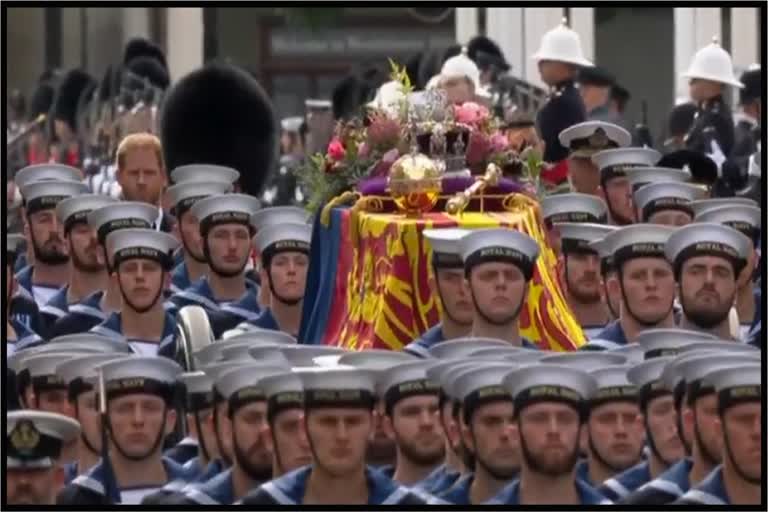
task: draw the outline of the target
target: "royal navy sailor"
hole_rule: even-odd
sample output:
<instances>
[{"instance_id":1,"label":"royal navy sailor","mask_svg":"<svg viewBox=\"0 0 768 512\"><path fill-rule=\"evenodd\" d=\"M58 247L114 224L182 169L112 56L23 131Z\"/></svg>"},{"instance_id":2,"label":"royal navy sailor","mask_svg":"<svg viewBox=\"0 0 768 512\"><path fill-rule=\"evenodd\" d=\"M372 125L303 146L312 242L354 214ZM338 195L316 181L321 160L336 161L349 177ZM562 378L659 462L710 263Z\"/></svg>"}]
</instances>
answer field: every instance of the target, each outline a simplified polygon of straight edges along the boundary
<instances>
[{"instance_id":1,"label":"royal navy sailor","mask_svg":"<svg viewBox=\"0 0 768 512\"><path fill-rule=\"evenodd\" d=\"M702 188L692 184L666 181L646 184L633 192L633 201L637 210L637 217L639 222L677 227L689 224L693 221L693 210L691 206L692 202L702 198L704 193Z\"/></svg>"},{"instance_id":2,"label":"royal navy sailor","mask_svg":"<svg viewBox=\"0 0 768 512\"><path fill-rule=\"evenodd\" d=\"M12 310L13 298L17 284L13 272L13 264L18 253L18 249L22 243L24 239L21 235L12 235L8 234L6 238L6 292L5 309L6 337L4 345L6 357L11 356L15 351L18 346L32 345L37 343L42 340L37 334L30 330L27 326L14 316Z\"/></svg>"},{"instance_id":3,"label":"royal navy sailor","mask_svg":"<svg viewBox=\"0 0 768 512\"><path fill-rule=\"evenodd\" d=\"M561 251L561 237L555 226L556 223L582 223L605 224L607 220L607 208L605 202L600 198L590 194L572 193L564 193L551 195L543 198L540 202L541 214L546 232L547 242L558 257Z\"/></svg>"}]
</instances>

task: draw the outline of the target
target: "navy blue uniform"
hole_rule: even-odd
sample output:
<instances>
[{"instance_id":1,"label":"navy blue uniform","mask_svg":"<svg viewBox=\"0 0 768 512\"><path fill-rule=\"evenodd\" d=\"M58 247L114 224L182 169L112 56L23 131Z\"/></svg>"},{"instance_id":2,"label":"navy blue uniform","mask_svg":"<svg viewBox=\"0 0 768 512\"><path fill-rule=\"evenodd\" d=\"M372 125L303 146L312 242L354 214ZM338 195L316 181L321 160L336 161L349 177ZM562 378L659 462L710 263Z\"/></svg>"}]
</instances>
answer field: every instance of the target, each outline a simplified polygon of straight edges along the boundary
<instances>
[{"instance_id":1,"label":"navy blue uniform","mask_svg":"<svg viewBox=\"0 0 768 512\"><path fill-rule=\"evenodd\" d=\"M573 81L569 80L555 85L549 100L538 113L536 122L538 130L545 143L544 161L550 163L558 162L566 158L569 153L569 149L564 147L560 144L559 137L560 132L574 125L587 120L587 113L582 99Z\"/></svg>"},{"instance_id":2,"label":"navy blue uniform","mask_svg":"<svg viewBox=\"0 0 768 512\"><path fill-rule=\"evenodd\" d=\"M683 459L672 466L657 478L647 483L620 500L617 504L646 505L664 505L672 503L679 498L690 489L690 482L689 475L693 464L690 459Z\"/></svg>"},{"instance_id":3,"label":"navy blue uniform","mask_svg":"<svg viewBox=\"0 0 768 512\"><path fill-rule=\"evenodd\" d=\"M575 478L574 482L579 499L580 505L609 505L613 503L596 490L581 480ZM488 505L520 505L520 495L519 497L520 480L516 479L502 490L497 496L487 502ZM553 495L553 504L558 504L556 501L557 497Z\"/></svg>"},{"instance_id":4,"label":"navy blue uniform","mask_svg":"<svg viewBox=\"0 0 768 512\"><path fill-rule=\"evenodd\" d=\"M57 320L49 330L50 338L88 331L105 321L107 317L106 313L101 309L101 302L104 292L100 290L90 295L77 304L73 304L69 306L67 314Z\"/></svg>"},{"instance_id":5,"label":"navy blue uniform","mask_svg":"<svg viewBox=\"0 0 768 512\"><path fill-rule=\"evenodd\" d=\"M698 485L688 491L680 498L672 503L674 505L730 505L730 499L724 486L722 471L722 466L719 466Z\"/></svg>"},{"instance_id":6,"label":"navy blue uniform","mask_svg":"<svg viewBox=\"0 0 768 512\"><path fill-rule=\"evenodd\" d=\"M445 463L431 472L425 479L413 486L414 490L422 491L437 496L442 494L449 489L461 478L462 474L458 471L450 469Z\"/></svg>"},{"instance_id":7,"label":"navy blue uniform","mask_svg":"<svg viewBox=\"0 0 768 512\"><path fill-rule=\"evenodd\" d=\"M156 355L170 358L174 358L176 351L176 323L174 317L168 313L165 313L165 320L160 343L152 341L133 339L128 339L128 343L137 351L141 354L147 356L152 356ZM121 326L121 313L112 313L105 321L91 329L91 332L120 339L124 338Z\"/></svg>"},{"instance_id":8,"label":"navy blue uniform","mask_svg":"<svg viewBox=\"0 0 768 512\"><path fill-rule=\"evenodd\" d=\"M648 461L643 461L615 476L605 481L596 489L602 494L612 501L617 502L651 480L650 467Z\"/></svg>"}]
</instances>

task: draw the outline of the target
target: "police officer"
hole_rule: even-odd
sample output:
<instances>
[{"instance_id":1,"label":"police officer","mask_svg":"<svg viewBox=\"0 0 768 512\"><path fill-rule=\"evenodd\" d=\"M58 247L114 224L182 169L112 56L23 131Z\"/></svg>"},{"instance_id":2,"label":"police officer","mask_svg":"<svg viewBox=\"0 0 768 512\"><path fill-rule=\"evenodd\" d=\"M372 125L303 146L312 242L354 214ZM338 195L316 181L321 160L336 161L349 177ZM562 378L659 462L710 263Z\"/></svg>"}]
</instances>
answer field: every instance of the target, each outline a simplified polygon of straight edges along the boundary
<instances>
[{"instance_id":1,"label":"police officer","mask_svg":"<svg viewBox=\"0 0 768 512\"><path fill-rule=\"evenodd\" d=\"M422 233L432 249L431 257L433 277L430 281L433 291L441 303L441 321L405 347L404 351L426 358L429 349L436 344L446 340L467 336L472 328L473 314L472 300L465 285L460 248L460 239L470 231L451 227L449 229L425 229Z\"/></svg>"},{"instance_id":2,"label":"police officer","mask_svg":"<svg viewBox=\"0 0 768 512\"><path fill-rule=\"evenodd\" d=\"M737 279L747 264L747 259L752 249L752 243L748 237L731 227L712 223L696 223L677 229L667 240L665 251L668 260L673 266L683 313L683 317L680 323L681 327L699 330L713 334L724 339L732 338L729 320L729 315L737 293Z\"/></svg>"},{"instance_id":3,"label":"police officer","mask_svg":"<svg viewBox=\"0 0 768 512\"><path fill-rule=\"evenodd\" d=\"M110 266L113 270L111 278L122 295L123 306L121 312L113 312L105 321L93 328L92 332L118 338L125 338L132 347L142 354L150 356L161 355L172 358L175 354L176 322L170 313L166 312L163 307L163 293L169 286L169 275L172 265L172 252L178 245L178 241L169 234L149 229L131 228L116 231L107 236L106 242Z\"/></svg>"},{"instance_id":4,"label":"police officer","mask_svg":"<svg viewBox=\"0 0 768 512\"><path fill-rule=\"evenodd\" d=\"M183 472L181 467L171 460L162 457L162 441L173 430L176 419L173 401L176 377L181 371L179 365L166 358L139 356L130 357L104 363L98 367L97 372L101 372L105 388L107 407L105 418L109 442L108 458L103 458L86 473L75 478L59 495L56 503L65 505L112 504L139 504L145 495L155 491L167 482L180 478Z\"/></svg>"},{"instance_id":5,"label":"police officer","mask_svg":"<svg viewBox=\"0 0 768 512\"><path fill-rule=\"evenodd\" d=\"M524 366L513 371L504 378L504 385L513 396L515 421L522 451L520 476L507 486L487 504L497 505L544 504L606 504L610 503L592 487L575 476L585 406L595 393L596 385L595 379L585 372L568 366L552 364L545 366Z\"/></svg>"},{"instance_id":6,"label":"police officer","mask_svg":"<svg viewBox=\"0 0 768 512\"><path fill-rule=\"evenodd\" d=\"M617 125L600 121L587 121L569 127L562 131L558 137L562 146L569 148L568 177L573 191L587 194L598 195L601 181L600 171L592 160L592 156L604 150L628 147L631 142L631 135L624 129Z\"/></svg>"},{"instance_id":7,"label":"police officer","mask_svg":"<svg viewBox=\"0 0 768 512\"><path fill-rule=\"evenodd\" d=\"M540 200L540 205L542 218L546 232L547 242L558 257L561 252L561 237L555 226L556 223L576 223L583 222L597 224L604 224L607 219L607 207L602 199L593 195L577 193L565 193L547 196Z\"/></svg>"},{"instance_id":8,"label":"police officer","mask_svg":"<svg viewBox=\"0 0 768 512\"><path fill-rule=\"evenodd\" d=\"M87 215L92 211L117 201L108 196L89 194L83 194L59 202L56 208L57 221L62 225L69 256L70 277L67 284L54 294L48 302L40 309L45 331L49 335L55 334L51 331L57 320L64 317L69 311L69 306L80 302L92 294L107 288L108 276L103 255L99 246L95 230L88 225Z\"/></svg>"},{"instance_id":9,"label":"police officer","mask_svg":"<svg viewBox=\"0 0 768 512\"><path fill-rule=\"evenodd\" d=\"M6 417L6 440L5 447L7 472L5 478L5 497L9 505L46 506L54 505L56 493L60 487L63 480L63 470L60 460L62 446L74 442L80 431L80 425L74 420L61 414L25 410L9 412Z\"/></svg>"},{"instance_id":10,"label":"police officer","mask_svg":"<svg viewBox=\"0 0 768 512\"><path fill-rule=\"evenodd\" d=\"M597 252L591 243L603 238L616 227L589 223L558 223L554 226L559 232L561 240L561 254L558 260L558 272L560 281L564 286L565 297L574 315L588 338L594 338L610 323L609 312L602 300L600 281L600 260Z\"/></svg>"},{"instance_id":11,"label":"police officer","mask_svg":"<svg viewBox=\"0 0 768 512\"><path fill-rule=\"evenodd\" d=\"M608 325L597 337L621 345L634 342L638 334L644 330L656 327L670 327L674 326L673 305L675 293L675 281L672 267L663 255L666 242L673 230L665 226L645 225L625 226L607 235L599 244L605 244L606 253L613 255L611 265L616 269L616 275L608 280L609 293L621 296L619 319Z\"/></svg>"},{"instance_id":12,"label":"police officer","mask_svg":"<svg viewBox=\"0 0 768 512\"><path fill-rule=\"evenodd\" d=\"M592 156L592 160L600 171L600 194L607 205L611 223L622 226L635 223L635 212L632 202L632 191L627 175L627 169L647 167L655 165L661 157L660 153L650 148L619 148L598 152Z\"/></svg>"},{"instance_id":13,"label":"police officer","mask_svg":"<svg viewBox=\"0 0 768 512\"><path fill-rule=\"evenodd\" d=\"M183 261L179 262L172 272L171 293L177 293L187 288L201 277L208 274L210 270L200 242L199 222L191 213L192 206L199 200L212 195L223 194L232 190L232 185L240 176L236 170L221 166L198 164L192 164L179 167L171 172L171 178L175 185L169 187L166 193L170 203L170 213L176 217L176 236L181 240Z\"/></svg>"},{"instance_id":14,"label":"police officer","mask_svg":"<svg viewBox=\"0 0 768 512\"><path fill-rule=\"evenodd\" d=\"M88 224L96 233L98 243L107 271L111 276L115 270L110 265L106 243L107 236L114 231L129 228L151 228L158 214L156 208L144 203L128 202L118 202L97 208L88 213ZM55 337L87 331L106 320L110 313L118 311L122 308L122 296L116 280L110 277L108 284L103 290L97 291L88 296L78 303L70 305L68 313L56 321L51 330L51 337Z\"/></svg>"},{"instance_id":15,"label":"police officer","mask_svg":"<svg viewBox=\"0 0 768 512\"><path fill-rule=\"evenodd\" d=\"M754 505L762 502L762 471L761 428L762 406L761 402L763 370L761 364L749 364L719 368L706 375L703 380L713 383L717 396L717 420L713 423L723 441L723 463L698 484L672 504L689 505L729 505L733 504Z\"/></svg>"},{"instance_id":16,"label":"police officer","mask_svg":"<svg viewBox=\"0 0 768 512\"><path fill-rule=\"evenodd\" d=\"M372 412L375 401L375 383L372 375L360 370L322 368L301 373L305 396L305 426L314 457L313 464L262 485L252 492L243 500L243 504L250 505L266 504L297 505L321 504L424 505L427 501L378 472L365 466L365 454L367 442L372 426Z\"/></svg>"},{"instance_id":17,"label":"police officer","mask_svg":"<svg viewBox=\"0 0 768 512\"><path fill-rule=\"evenodd\" d=\"M462 238L460 244L466 279L474 304L475 312L471 336L494 338L506 341L512 345L536 348L534 344L520 335L518 320L528 292L528 284L532 278L539 251L538 243L528 236L515 230L505 229L484 229L473 231Z\"/></svg>"},{"instance_id":18,"label":"police officer","mask_svg":"<svg viewBox=\"0 0 768 512\"><path fill-rule=\"evenodd\" d=\"M639 222L677 227L689 224L693 221L693 212L691 202L702 198L704 191L700 187L685 183L663 181L643 185L634 192L633 199L637 212Z\"/></svg>"}]
</instances>

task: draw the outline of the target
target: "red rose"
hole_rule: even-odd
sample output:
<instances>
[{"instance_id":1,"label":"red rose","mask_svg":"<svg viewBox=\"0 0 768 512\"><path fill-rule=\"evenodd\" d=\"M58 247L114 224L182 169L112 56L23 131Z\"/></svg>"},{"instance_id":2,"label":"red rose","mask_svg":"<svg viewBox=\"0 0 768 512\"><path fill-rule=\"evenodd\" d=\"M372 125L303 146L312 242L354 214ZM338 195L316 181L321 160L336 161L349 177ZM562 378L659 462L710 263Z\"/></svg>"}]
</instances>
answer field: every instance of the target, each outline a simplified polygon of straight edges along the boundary
<instances>
[{"instance_id":1,"label":"red rose","mask_svg":"<svg viewBox=\"0 0 768 512\"><path fill-rule=\"evenodd\" d=\"M343 145L339 139L335 139L330 142L328 147L327 154L332 160L337 161L341 161L345 157L346 151Z\"/></svg>"}]
</instances>

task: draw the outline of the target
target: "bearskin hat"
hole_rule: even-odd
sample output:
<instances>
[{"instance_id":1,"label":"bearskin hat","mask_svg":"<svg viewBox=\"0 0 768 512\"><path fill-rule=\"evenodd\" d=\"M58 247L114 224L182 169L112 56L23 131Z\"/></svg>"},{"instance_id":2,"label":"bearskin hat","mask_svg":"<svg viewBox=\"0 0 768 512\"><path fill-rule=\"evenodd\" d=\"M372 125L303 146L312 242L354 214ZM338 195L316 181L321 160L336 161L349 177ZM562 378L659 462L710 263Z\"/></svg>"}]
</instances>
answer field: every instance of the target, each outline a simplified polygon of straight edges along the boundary
<instances>
[{"instance_id":1,"label":"bearskin hat","mask_svg":"<svg viewBox=\"0 0 768 512\"><path fill-rule=\"evenodd\" d=\"M418 52L410 57L405 64L405 69L411 83L415 90L420 90L424 88L426 84L420 83L419 78L419 67L424 54L423 52Z\"/></svg>"},{"instance_id":2,"label":"bearskin hat","mask_svg":"<svg viewBox=\"0 0 768 512\"><path fill-rule=\"evenodd\" d=\"M334 86L331 96L333 115L335 119L346 119L354 115L361 103L360 99L362 94L361 91L363 87L360 78L353 74L348 74Z\"/></svg>"},{"instance_id":3,"label":"bearskin hat","mask_svg":"<svg viewBox=\"0 0 768 512\"><path fill-rule=\"evenodd\" d=\"M133 59L125 65L129 72L143 79L147 80L155 87L164 90L170 85L170 78L166 67L157 59L153 57L141 56Z\"/></svg>"},{"instance_id":4,"label":"bearskin hat","mask_svg":"<svg viewBox=\"0 0 768 512\"><path fill-rule=\"evenodd\" d=\"M510 66L505 59L503 53L497 43L487 37L482 35L478 35L471 39L467 46L467 50L469 58L474 61L481 70L488 69L492 64L502 71L508 71Z\"/></svg>"},{"instance_id":5,"label":"bearskin hat","mask_svg":"<svg viewBox=\"0 0 768 512\"><path fill-rule=\"evenodd\" d=\"M699 183L708 185L712 185L718 178L718 168L714 161L706 155L700 152L686 149L681 149L664 155L656 165L659 167L664 167L680 169L687 167L694 183Z\"/></svg>"},{"instance_id":6,"label":"bearskin hat","mask_svg":"<svg viewBox=\"0 0 768 512\"><path fill-rule=\"evenodd\" d=\"M739 104L744 105L750 103L755 100L760 99L762 90L762 70L757 66L756 68L749 69L741 75L740 80L744 85L744 88L739 90Z\"/></svg>"},{"instance_id":7,"label":"bearskin hat","mask_svg":"<svg viewBox=\"0 0 768 512\"><path fill-rule=\"evenodd\" d=\"M32 121L37 118L40 114L48 114L51 108L55 95L55 87L50 83L45 81L38 84L32 95L28 111L28 121Z\"/></svg>"},{"instance_id":8,"label":"bearskin hat","mask_svg":"<svg viewBox=\"0 0 768 512\"><path fill-rule=\"evenodd\" d=\"M74 69L67 72L63 77L57 91L52 108L52 116L53 120L60 120L66 122L74 130L76 130L76 117L78 104L81 94L89 88L96 85L95 79L81 69Z\"/></svg>"},{"instance_id":9,"label":"bearskin hat","mask_svg":"<svg viewBox=\"0 0 768 512\"><path fill-rule=\"evenodd\" d=\"M166 57L162 49L154 43L144 38L133 38L127 43L124 51L122 64L126 65L135 58L140 57L149 57L157 59L163 67L167 69L167 62Z\"/></svg>"},{"instance_id":10,"label":"bearskin hat","mask_svg":"<svg viewBox=\"0 0 768 512\"><path fill-rule=\"evenodd\" d=\"M160 116L160 133L166 162L169 171L181 165L201 163L228 166L240 172L240 188L245 194L259 195L265 181L271 173L276 161L278 128L272 103L261 85L246 71L233 65L216 62L207 65L186 75L173 85L165 97Z\"/></svg>"}]
</instances>

